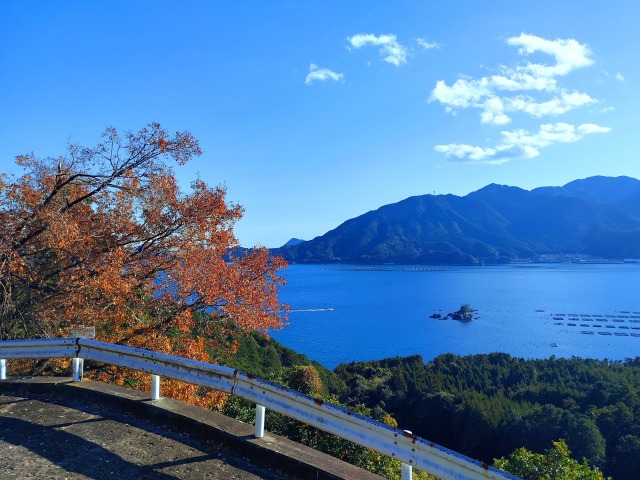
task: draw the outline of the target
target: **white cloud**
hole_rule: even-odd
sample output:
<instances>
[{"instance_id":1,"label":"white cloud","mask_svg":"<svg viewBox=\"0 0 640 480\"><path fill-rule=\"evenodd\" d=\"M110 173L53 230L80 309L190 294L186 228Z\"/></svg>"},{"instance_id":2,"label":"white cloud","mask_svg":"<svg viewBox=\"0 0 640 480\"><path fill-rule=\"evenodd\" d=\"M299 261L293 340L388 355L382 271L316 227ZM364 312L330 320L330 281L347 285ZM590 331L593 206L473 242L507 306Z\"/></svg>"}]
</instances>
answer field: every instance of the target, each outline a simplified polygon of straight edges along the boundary
<instances>
[{"instance_id":1,"label":"white cloud","mask_svg":"<svg viewBox=\"0 0 640 480\"><path fill-rule=\"evenodd\" d=\"M564 76L576 69L592 65L591 52L587 46L572 39L547 40L536 36L522 33L520 36L507 39L507 44L519 47L520 55L529 55L539 51L554 57L555 63L551 65L529 62L513 67L499 66L500 74L475 79L461 78L449 86L442 80L437 81L429 99L430 102L437 101L444 105L447 112L455 114L457 108L476 108L481 110L481 123L503 125L512 122L508 112L522 112L534 117L562 114L581 106L597 102L587 94L579 92L568 92L558 86L558 77ZM505 93L531 92L553 94L550 100L540 102L530 95L518 95L510 98Z\"/></svg>"},{"instance_id":2,"label":"white cloud","mask_svg":"<svg viewBox=\"0 0 640 480\"><path fill-rule=\"evenodd\" d=\"M616 73L615 78L619 81L621 82L625 81L625 77L620 73Z\"/></svg>"},{"instance_id":3,"label":"white cloud","mask_svg":"<svg viewBox=\"0 0 640 480\"><path fill-rule=\"evenodd\" d=\"M496 149L485 148L463 144L449 144L447 145L436 145L434 148L437 152L444 153L447 159L452 159L453 156L456 159L463 160L467 159L480 162L492 157L496 154Z\"/></svg>"},{"instance_id":4,"label":"white cloud","mask_svg":"<svg viewBox=\"0 0 640 480\"><path fill-rule=\"evenodd\" d=\"M449 86L442 80L437 81L436 85L431 94L430 101L436 100L445 105L448 112L452 112L456 108L465 108L473 106L478 106L482 98L491 94L491 90L487 86L487 82L482 80L480 81L475 80L459 79L453 85Z\"/></svg>"},{"instance_id":5,"label":"white cloud","mask_svg":"<svg viewBox=\"0 0 640 480\"><path fill-rule=\"evenodd\" d=\"M550 100L538 103L530 97L520 96L508 99L506 109L509 111L521 111L538 118L545 116L557 116L584 105L595 103L596 101L586 93L574 92L570 93L562 91L559 96L556 96Z\"/></svg>"},{"instance_id":6,"label":"white cloud","mask_svg":"<svg viewBox=\"0 0 640 480\"><path fill-rule=\"evenodd\" d=\"M557 143L571 143L576 142L591 134L611 132L610 128L588 123L583 124L577 127L568 123L542 124L539 131L533 134L526 130L522 129L501 132L502 138L498 146L486 148L463 144L455 144L437 145L433 148L444 155L449 160L459 162L488 163L499 164L516 159L537 157L542 149Z\"/></svg>"},{"instance_id":7,"label":"white cloud","mask_svg":"<svg viewBox=\"0 0 640 480\"><path fill-rule=\"evenodd\" d=\"M513 123L513 113L522 113L535 118L562 115L580 107L598 102L585 92L571 91L559 82L572 71L594 64L589 47L573 39L563 39L549 40L525 33L507 40L508 45L519 47L520 56L528 56L538 52L554 58L550 63L533 63L529 61L512 66L499 65L496 74L479 78L462 77L449 85L443 80L437 81L429 97L430 102L439 101L448 113L455 115L458 110L472 108L480 110L480 120L481 124L504 125ZM584 123L578 126L567 123L543 123L536 132L518 128L502 131L500 140L493 146L485 147L459 143L435 145L434 149L444 155L446 159L453 162L501 164L514 159L533 158L541 155L541 150L558 143L573 143L593 134L611 132L610 128L590 123ZM625 79L620 73L615 76L620 82Z\"/></svg>"},{"instance_id":8,"label":"white cloud","mask_svg":"<svg viewBox=\"0 0 640 480\"><path fill-rule=\"evenodd\" d=\"M357 34L347 39L351 46L356 49L370 45L380 47L380 54L384 56L383 60L396 66L407 63L408 51L406 47L398 42L396 35L390 34L385 34L377 36L373 34Z\"/></svg>"},{"instance_id":9,"label":"white cloud","mask_svg":"<svg viewBox=\"0 0 640 480\"><path fill-rule=\"evenodd\" d=\"M319 68L317 64L310 64L309 72L305 79L305 84L309 85L316 81L340 81L343 79L344 75L340 73L337 73L327 68Z\"/></svg>"},{"instance_id":10,"label":"white cloud","mask_svg":"<svg viewBox=\"0 0 640 480\"><path fill-rule=\"evenodd\" d=\"M481 123L486 124L503 125L511 122L511 118L507 113L522 112L537 118L545 116L557 116L579 107L598 102L586 93L561 91L549 100L541 102L536 101L534 97L527 95L520 95L512 97L498 95L496 86L495 77L485 78L478 80L471 80L459 79L453 85L449 86L443 81L438 81L431 94L430 101L438 101L444 105L447 113L455 113L456 109L471 107L481 109Z\"/></svg>"},{"instance_id":11,"label":"white cloud","mask_svg":"<svg viewBox=\"0 0 640 480\"><path fill-rule=\"evenodd\" d=\"M539 51L553 56L556 60L556 64L551 66L540 64L527 63L527 65L517 68L529 71L535 76L551 77L559 75L562 76L566 75L573 70L589 66L593 64L593 60L590 58L591 52L587 45L581 44L573 39L563 39L549 40L523 33L520 36L509 38L507 44L521 47L518 52L522 55L528 55Z\"/></svg>"},{"instance_id":12,"label":"white cloud","mask_svg":"<svg viewBox=\"0 0 640 480\"><path fill-rule=\"evenodd\" d=\"M419 37L414 40L418 43L418 45L425 49L428 49L439 48L441 45L435 42L430 42L422 38Z\"/></svg>"},{"instance_id":13,"label":"white cloud","mask_svg":"<svg viewBox=\"0 0 640 480\"><path fill-rule=\"evenodd\" d=\"M502 99L496 96L488 98L482 105L483 109L481 116L481 123L486 123L498 125L504 125L510 123L511 121L510 117L505 114L505 105Z\"/></svg>"},{"instance_id":14,"label":"white cloud","mask_svg":"<svg viewBox=\"0 0 640 480\"><path fill-rule=\"evenodd\" d=\"M607 127L603 127L598 125L588 123L590 124L583 124L577 128L579 132L584 135L596 133L607 133L611 131L611 128Z\"/></svg>"},{"instance_id":15,"label":"white cloud","mask_svg":"<svg viewBox=\"0 0 640 480\"><path fill-rule=\"evenodd\" d=\"M496 90L513 91L554 91L557 87L557 79L550 77L533 75L529 72L519 69L510 69L503 66L502 68L504 75L494 75L486 79L487 83Z\"/></svg>"}]
</instances>

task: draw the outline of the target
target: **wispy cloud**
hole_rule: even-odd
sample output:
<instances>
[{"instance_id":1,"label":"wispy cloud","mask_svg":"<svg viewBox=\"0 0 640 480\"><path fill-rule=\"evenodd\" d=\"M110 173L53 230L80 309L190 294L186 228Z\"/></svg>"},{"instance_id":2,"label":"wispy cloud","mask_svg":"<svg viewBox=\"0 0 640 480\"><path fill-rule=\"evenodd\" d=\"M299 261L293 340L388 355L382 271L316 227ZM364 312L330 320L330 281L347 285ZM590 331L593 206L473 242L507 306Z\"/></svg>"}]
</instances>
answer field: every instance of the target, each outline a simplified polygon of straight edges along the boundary
<instances>
[{"instance_id":1,"label":"wispy cloud","mask_svg":"<svg viewBox=\"0 0 640 480\"><path fill-rule=\"evenodd\" d=\"M625 81L625 77L620 73L616 73L615 77L618 81L623 82Z\"/></svg>"},{"instance_id":2,"label":"wispy cloud","mask_svg":"<svg viewBox=\"0 0 640 480\"><path fill-rule=\"evenodd\" d=\"M524 96L519 96L514 98L508 99L506 106L507 111L522 111L534 117L553 116L557 116L565 113L578 107L597 102L586 93L561 91L558 95L547 101L543 102L537 102L530 97Z\"/></svg>"},{"instance_id":3,"label":"wispy cloud","mask_svg":"<svg viewBox=\"0 0 640 480\"><path fill-rule=\"evenodd\" d=\"M425 49L428 49L439 48L441 45L435 42L430 42L422 38L419 37L415 39L416 43L421 47Z\"/></svg>"},{"instance_id":4,"label":"wispy cloud","mask_svg":"<svg viewBox=\"0 0 640 480\"><path fill-rule=\"evenodd\" d=\"M501 132L502 138L499 144L494 147L483 147L457 143L455 144L436 145L435 150L444 154L446 158L457 162L501 164L511 160L525 158L533 158L539 156L542 149L558 143L571 143L576 142L588 135L609 132L610 128L588 123L577 126L565 123L556 123L554 124L542 124L537 132L533 134L526 130L522 129Z\"/></svg>"},{"instance_id":5,"label":"wispy cloud","mask_svg":"<svg viewBox=\"0 0 640 480\"><path fill-rule=\"evenodd\" d=\"M397 41L396 35L390 34L384 34L377 36L373 34L357 34L346 39L352 48L357 49L367 46L376 46L380 47L379 52L383 56L383 60L396 66L407 63L408 49Z\"/></svg>"},{"instance_id":6,"label":"wispy cloud","mask_svg":"<svg viewBox=\"0 0 640 480\"><path fill-rule=\"evenodd\" d=\"M319 81L342 81L344 74L335 72L327 68L320 68L315 63L310 64L309 72L305 79L305 84L310 85L314 82Z\"/></svg>"}]
</instances>

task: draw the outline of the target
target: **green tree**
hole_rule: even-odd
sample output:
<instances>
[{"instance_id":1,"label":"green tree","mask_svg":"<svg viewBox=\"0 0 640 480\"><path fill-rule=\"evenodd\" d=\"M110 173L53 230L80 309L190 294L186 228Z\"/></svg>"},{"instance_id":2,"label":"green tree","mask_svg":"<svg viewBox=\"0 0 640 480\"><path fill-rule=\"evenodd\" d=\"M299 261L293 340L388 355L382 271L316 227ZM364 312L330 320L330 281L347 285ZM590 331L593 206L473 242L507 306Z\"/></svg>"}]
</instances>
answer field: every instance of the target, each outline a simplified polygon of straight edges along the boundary
<instances>
[{"instance_id":1,"label":"green tree","mask_svg":"<svg viewBox=\"0 0 640 480\"><path fill-rule=\"evenodd\" d=\"M518 476L526 480L604 480L604 475L598 468L590 466L586 460L581 463L570 457L570 451L563 439L552 443L553 447L544 454L534 453L524 448L519 448L506 458L494 460L494 466Z\"/></svg>"},{"instance_id":2,"label":"green tree","mask_svg":"<svg viewBox=\"0 0 640 480\"><path fill-rule=\"evenodd\" d=\"M526 445L534 451L541 451L555 438L565 437L578 458L587 458L596 465L603 466L605 459L605 442L594 421L585 415L561 409L552 405L545 405L540 408L522 416L519 420L515 420L510 432L514 444Z\"/></svg>"},{"instance_id":3,"label":"green tree","mask_svg":"<svg viewBox=\"0 0 640 480\"><path fill-rule=\"evenodd\" d=\"M619 440L615 453L615 460L611 470L616 480L632 480L638 478L638 473L640 470L640 438L633 435L626 435Z\"/></svg>"},{"instance_id":4,"label":"green tree","mask_svg":"<svg viewBox=\"0 0 640 480\"><path fill-rule=\"evenodd\" d=\"M311 396L321 396L324 392L324 388L318 372L314 366L310 365L302 365L293 367L288 376L288 383L290 387L298 391Z\"/></svg>"}]
</instances>

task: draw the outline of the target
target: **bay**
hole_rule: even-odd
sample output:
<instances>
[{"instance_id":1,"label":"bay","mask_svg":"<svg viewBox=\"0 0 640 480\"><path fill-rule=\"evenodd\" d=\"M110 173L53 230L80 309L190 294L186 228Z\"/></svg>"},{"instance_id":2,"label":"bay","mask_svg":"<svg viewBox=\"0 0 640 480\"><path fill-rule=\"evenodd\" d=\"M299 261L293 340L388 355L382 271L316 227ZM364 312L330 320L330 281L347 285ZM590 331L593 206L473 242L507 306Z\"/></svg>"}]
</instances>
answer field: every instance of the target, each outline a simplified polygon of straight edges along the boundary
<instances>
[{"instance_id":1,"label":"bay","mask_svg":"<svg viewBox=\"0 0 640 480\"><path fill-rule=\"evenodd\" d=\"M284 271L287 282L280 295L281 300L291 306L288 325L271 334L276 340L331 369L341 363L372 360L417 354L428 360L442 353L467 354L503 352L523 358L576 357L622 360L640 355L640 264L517 264L483 267L460 267L321 265L294 265ZM464 303L478 311L472 322L429 318L434 313L445 315L458 309Z\"/></svg>"}]
</instances>

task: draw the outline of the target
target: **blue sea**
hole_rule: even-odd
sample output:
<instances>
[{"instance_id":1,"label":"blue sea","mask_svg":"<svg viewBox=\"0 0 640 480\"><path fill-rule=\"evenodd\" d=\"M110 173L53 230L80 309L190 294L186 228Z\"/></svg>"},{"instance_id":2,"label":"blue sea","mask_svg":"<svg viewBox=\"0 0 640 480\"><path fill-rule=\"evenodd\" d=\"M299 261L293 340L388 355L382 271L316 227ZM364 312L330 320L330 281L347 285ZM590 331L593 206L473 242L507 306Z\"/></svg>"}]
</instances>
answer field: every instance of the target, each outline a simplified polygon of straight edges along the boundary
<instances>
[{"instance_id":1,"label":"blue sea","mask_svg":"<svg viewBox=\"0 0 640 480\"><path fill-rule=\"evenodd\" d=\"M342 363L420 354L427 361L440 354L449 352L462 355L500 351L523 358L576 357L622 360L640 355L640 264L519 264L483 267L436 267L414 266L296 265L283 272L288 281L279 298L291 307L288 324L282 329L271 334L276 340L331 369ZM471 322L429 318L435 313L445 314L458 310L462 304L468 304L478 312Z\"/></svg>"}]
</instances>

